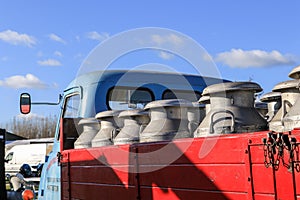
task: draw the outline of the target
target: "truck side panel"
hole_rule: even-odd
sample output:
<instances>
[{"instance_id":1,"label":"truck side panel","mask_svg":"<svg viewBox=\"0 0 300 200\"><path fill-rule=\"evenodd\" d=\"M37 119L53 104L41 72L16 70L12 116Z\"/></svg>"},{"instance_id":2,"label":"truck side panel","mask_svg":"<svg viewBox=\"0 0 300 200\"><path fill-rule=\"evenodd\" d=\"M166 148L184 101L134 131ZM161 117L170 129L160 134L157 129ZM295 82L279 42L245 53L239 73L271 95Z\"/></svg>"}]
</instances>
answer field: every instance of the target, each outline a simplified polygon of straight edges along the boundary
<instances>
[{"instance_id":1,"label":"truck side panel","mask_svg":"<svg viewBox=\"0 0 300 200\"><path fill-rule=\"evenodd\" d=\"M64 199L89 199L96 196L108 199L201 199L290 199L299 198L300 190L295 184L300 184L300 173L296 171L292 172L282 165L275 171L272 167L266 168L264 164L264 152L261 138L265 137L267 132L254 133L227 135L216 137L189 139L180 139L172 142L150 143L92 148L68 150L63 152L64 156L62 171L64 172L62 178L64 186L70 184L70 190L63 190ZM299 138L300 132L296 131L292 134Z\"/></svg>"},{"instance_id":2,"label":"truck side panel","mask_svg":"<svg viewBox=\"0 0 300 200\"><path fill-rule=\"evenodd\" d=\"M62 157L62 179L63 183L62 188L62 199L70 199L74 198L85 199L90 199L98 196L104 199L116 199L121 197L125 199L133 199L137 198L138 192L136 186L136 178L134 173L129 173L127 172L134 168L134 160L129 158L130 145L120 147L119 149L114 146L103 148L81 149L64 151Z\"/></svg>"}]
</instances>

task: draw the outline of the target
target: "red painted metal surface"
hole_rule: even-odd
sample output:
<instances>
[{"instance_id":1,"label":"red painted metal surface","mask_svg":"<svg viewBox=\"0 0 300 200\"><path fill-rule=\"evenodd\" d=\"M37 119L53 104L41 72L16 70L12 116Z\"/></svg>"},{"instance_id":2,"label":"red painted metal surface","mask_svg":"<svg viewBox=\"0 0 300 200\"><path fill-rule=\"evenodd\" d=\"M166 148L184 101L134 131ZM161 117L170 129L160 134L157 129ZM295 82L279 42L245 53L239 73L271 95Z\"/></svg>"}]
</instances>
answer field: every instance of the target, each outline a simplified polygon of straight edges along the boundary
<instances>
[{"instance_id":1,"label":"red painted metal surface","mask_svg":"<svg viewBox=\"0 0 300 200\"><path fill-rule=\"evenodd\" d=\"M131 145L112 146L83 149L72 149L62 151L62 199L93 199L97 197L105 199L253 199L257 200L280 199L300 199L300 172L288 170L281 162L276 170L271 166L266 168L264 163L265 157L262 139L268 136L266 131L264 132L224 135L216 137L181 139L172 142L146 143ZM295 130L290 134L300 140L300 130ZM283 160L288 163L289 159L288 151L284 150Z\"/></svg>"},{"instance_id":2,"label":"red painted metal surface","mask_svg":"<svg viewBox=\"0 0 300 200\"><path fill-rule=\"evenodd\" d=\"M289 154L287 150L284 150L283 159L280 159L279 166L274 168L270 165L267 169L264 164L264 152L263 147L261 140L262 137L257 136L251 137L252 143L250 146L251 161L252 165L253 178L253 189L255 193L255 199L300 199L300 173L295 170L293 171L287 167L289 164ZM296 130L290 133L290 137L296 137L299 142L300 138L300 134L299 130ZM274 159L278 159L278 148L276 148L276 154L274 155ZM300 156L297 152L297 155L295 155L295 159ZM287 166L282 165L284 161ZM288 132L283 134L289 134Z\"/></svg>"}]
</instances>

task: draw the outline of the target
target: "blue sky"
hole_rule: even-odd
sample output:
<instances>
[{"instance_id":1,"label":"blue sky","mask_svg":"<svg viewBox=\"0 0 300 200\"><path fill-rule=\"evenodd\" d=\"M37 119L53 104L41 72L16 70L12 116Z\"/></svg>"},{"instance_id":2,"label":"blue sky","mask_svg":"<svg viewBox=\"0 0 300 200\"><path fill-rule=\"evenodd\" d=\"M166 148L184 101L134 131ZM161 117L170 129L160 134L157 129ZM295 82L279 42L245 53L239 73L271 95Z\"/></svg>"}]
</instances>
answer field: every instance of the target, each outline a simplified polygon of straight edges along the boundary
<instances>
[{"instance_id":1,"label":"blue sky","mask_svg":"<svg viewBox=\"0 0 300 200\"><path fill-rule=\"evenodd\" d=\"M192 38L206 49L217 65L222 77L231 80L251 80L260 84L265 93L271 91L276 83L289 79L287 75L291 69L300 64L300 28L299 1L261 1L257 0L247 1L220 0L200 1L161 1L157 0L145 1L98 1L94 0L62 1L55 0L35 1L31 0L21 1L0 1L0 76L1 108L0 122L1 126L19 114L19 93L24 92L30 92L34 101L57 101L58 95L76 75L81 64L92 49L101 42L121 32L137 28L150 27L158 27L170 29L180 32ZM32 109L32 114L41 115L56 114L59 109L58 107L46 107L37 106ZM152 59L160 63L172 62L173 57L167 54L153 54ZM141 59L138 64L144 64Z\"/></svg>"}]
</instances>

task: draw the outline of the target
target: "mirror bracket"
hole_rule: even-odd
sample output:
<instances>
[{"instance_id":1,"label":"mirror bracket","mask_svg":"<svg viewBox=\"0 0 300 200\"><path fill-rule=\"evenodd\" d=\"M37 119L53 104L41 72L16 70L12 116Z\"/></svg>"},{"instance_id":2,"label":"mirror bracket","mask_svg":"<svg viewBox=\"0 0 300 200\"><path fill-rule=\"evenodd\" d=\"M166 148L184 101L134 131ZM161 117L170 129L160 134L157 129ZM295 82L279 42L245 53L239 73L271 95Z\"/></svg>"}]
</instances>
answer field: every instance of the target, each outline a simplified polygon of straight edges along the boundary
<instances>
[{"instance_id":1,"label":"mirror bracket","mask_svg":"<svg viewBox=\"0 0 300 200\"><path fill-rule=\"evenodd\" d=\"M60 93L59 97L58 102L54 103L48 102L31 102L31 97L29 93L22 93L20 96L20 112L23 114L29 114L31 110L31 105L59 105L63 98L63 97Z\"/></svg>"}]
</instances>

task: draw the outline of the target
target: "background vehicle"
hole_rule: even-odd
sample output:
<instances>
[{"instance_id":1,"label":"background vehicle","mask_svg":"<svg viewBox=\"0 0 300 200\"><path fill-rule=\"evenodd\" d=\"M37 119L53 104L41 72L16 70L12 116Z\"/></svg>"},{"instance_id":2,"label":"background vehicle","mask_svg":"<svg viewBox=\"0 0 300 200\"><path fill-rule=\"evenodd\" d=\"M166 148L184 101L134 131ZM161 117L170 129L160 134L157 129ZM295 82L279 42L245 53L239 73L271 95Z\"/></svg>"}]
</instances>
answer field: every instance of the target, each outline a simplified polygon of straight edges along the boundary
<instances>
[{"instance_id":1,"label":"background vehicle","mask_svg":"<svg viewBox=\"0 0 300 200\"><path fill-rule=\"evenodd\" d=\"M6 159L5 168L5 173L12 175L18 172L21 166L25 163L29 164L31 167L33 172L35 172L38 166L39 165L45 162L46 156L51 150L52 148L52 144L48 143L40 143L38 144L34 144L16 145L14 146L6 152L5 161Z\"/></svg>"}]
</instances>

